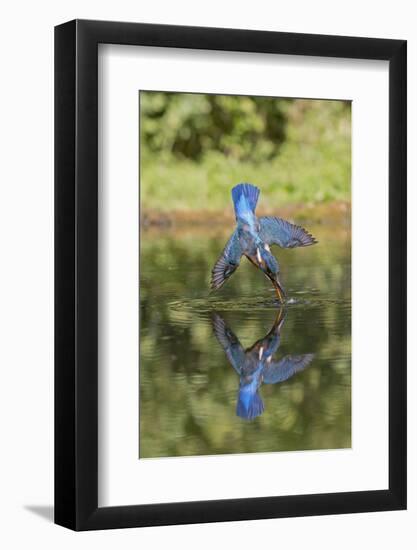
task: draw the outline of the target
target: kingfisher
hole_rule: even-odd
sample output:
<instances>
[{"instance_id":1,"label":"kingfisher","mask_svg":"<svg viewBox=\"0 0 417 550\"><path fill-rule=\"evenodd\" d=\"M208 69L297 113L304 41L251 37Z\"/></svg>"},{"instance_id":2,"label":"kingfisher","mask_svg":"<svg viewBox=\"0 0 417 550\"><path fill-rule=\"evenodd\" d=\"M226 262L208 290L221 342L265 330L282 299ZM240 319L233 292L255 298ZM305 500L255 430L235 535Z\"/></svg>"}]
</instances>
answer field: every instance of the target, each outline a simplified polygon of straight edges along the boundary
<instances>
[{"instance_id":1,"label":"kingfisher","mask_svg":"<svg viewBox=\"0 0 417 550\"><path fill-rule=\"evenodd\" d=\"M275 245L285 248L306 247L317 243L316 239L302 227L277 217L257 217L255 212L260 192L260 188L248 183L241 183L232 188L232 196L237 226L212 270L211 283L211 289L216 290L220 288L239 266L242 255L246 256L251 263L262 271L272 283L276 291L279 302L284 304L285 298L285 293L279 278L280 269L278 262L272 253L270 246Z\"/></svg>"},{"instance_id":2,"label":"kingfisher","mask_svg":"<svg viewBox=\"0 0 417 550\"><path fill-rule=\"evenodd\" d=\"M245 350L236 336L226 324L223 318L215 311L212 317L212 324L215 335L226 355L228 360L240 378L237 402L236 414L243 419L251 420L261 415L264 411L264 404L259 391L261 384L276 384L287 380L310 365L314 357L312 353L300 355L287 355L277 362L273 361L273 356L279 348L281 341L281 330L285 320L285 316L281 308L272 327L266 336L256 342L249 348Z\"/></svg>"}]
</instances>

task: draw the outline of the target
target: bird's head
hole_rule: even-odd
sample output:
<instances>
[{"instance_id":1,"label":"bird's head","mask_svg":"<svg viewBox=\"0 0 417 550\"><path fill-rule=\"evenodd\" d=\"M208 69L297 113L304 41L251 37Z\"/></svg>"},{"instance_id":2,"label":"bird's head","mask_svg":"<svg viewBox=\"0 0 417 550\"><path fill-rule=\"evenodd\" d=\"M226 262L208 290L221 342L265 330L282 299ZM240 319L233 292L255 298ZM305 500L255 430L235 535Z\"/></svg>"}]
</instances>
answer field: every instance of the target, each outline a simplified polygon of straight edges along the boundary
<instances>
[{"instance_id":1,"label":"bird's head","mask_svg":"<svg viewBox=\"0 0 417 550\"><path fill-rule=\"evenodd\" d=\"M279 279L279 266L277 261L271 252L270 247L266 244L263 243L257 247L257 259L259 267L271 281L277 293L279 299L282 304L285 300L285 292L283 288Z\"/></svg>"}]
</instances>

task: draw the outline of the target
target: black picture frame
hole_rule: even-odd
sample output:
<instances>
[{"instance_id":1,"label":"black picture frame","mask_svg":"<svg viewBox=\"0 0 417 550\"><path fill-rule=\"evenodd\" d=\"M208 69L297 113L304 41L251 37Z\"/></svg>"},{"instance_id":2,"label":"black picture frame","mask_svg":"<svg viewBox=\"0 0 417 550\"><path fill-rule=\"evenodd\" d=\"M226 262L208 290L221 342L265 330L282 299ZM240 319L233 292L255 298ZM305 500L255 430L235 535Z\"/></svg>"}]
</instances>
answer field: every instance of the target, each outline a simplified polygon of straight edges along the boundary
<instances>
[{"instance_id":1,"label":"black picture frame","mask_svg":"<svg viewBox=\"0 0 417 550\"><path fill-rule=\"evenodd\" d=\"M76 530L85 530L302 516L406 509L406 41L212 28L204 28L96 21L74 20L55 27L55 523ZM98 45L103 43L279 54L382 60L389 61L389 489L328 494L315 494L98 508L98 313Z\"/></svg>"}]
</instances>

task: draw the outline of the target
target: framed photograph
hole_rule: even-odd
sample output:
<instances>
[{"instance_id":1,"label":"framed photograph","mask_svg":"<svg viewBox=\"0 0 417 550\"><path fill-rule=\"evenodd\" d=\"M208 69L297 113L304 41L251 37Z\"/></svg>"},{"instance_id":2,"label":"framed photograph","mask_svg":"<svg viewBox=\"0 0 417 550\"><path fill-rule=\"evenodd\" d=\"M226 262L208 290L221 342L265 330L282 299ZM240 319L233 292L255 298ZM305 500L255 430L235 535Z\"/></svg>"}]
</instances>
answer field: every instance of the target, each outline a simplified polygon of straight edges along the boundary
<instances>
[{"instance_id":1,"label":"framed photograph","mask_svg":"<svg viewBox=\"0 0 417 550\"><path fill-rule=\"evenodd\" d=\"M393 510L406 508L406 41L396 40L76 20L55 28L55 523L76 530L84 530Z\"/></svg>"}]
</instances>

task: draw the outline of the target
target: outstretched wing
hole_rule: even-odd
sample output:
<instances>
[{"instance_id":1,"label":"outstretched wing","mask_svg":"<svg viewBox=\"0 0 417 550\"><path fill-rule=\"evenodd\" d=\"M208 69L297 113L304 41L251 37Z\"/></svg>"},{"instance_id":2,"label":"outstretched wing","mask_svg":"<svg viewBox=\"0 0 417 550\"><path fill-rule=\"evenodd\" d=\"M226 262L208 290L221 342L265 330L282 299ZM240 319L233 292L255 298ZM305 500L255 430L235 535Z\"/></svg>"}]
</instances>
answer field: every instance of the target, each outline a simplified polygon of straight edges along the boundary
<instances>
[{"instance_id":1,"label":"outstretched wing","mask_svg":"<svg viewBox=\"0 0 417 550\"><path fill-rule=\"evenodd\" d=\"M273 384L287 380L297 373L305 369L312 361L314 357L314 354L307 354L303 355L293 356L290 355L286 356L277 363L271 363L263 370L263 382L267 384Z\"/></svg>"},{"instance_id":2,"label":"outstretched wing","mask_svg":"<svg viewBox=\"0 0 417 550\"><path fill-rule=\"evenodd\" d=\"M259 217L260 225L260 235L263 241L268 244L276 244L283 248L289 248L309 246L317 243L316 239L302 227L291 223L278 217Z\"/></svg>"},{"instance_id":3,"label":"outstretched wing","mask_svg":"<svg viewBox=\"0 0 417 550\"><path fill-rule=\"evenodd\" d=\"M218 290L233 273L238 268L242 254L242 250L238 239L237 231L235 230L225 247L212 270L211 283L211 290Z\"/></svg>"},{"instance_id":4,"label":"outstretched wing","mask_svg":"<svg viewBox=\"0 0 417 550\"><path fill-rule=\"evenodd\" d=\"M238 374L241 375L241 369L245 362L245 354L244 350L236 336L227 326L222 317L216 313L213 313L212 318L212 323L214 332L217 339L224 351L229 361Z\"/></svg>"}]
</instances>

